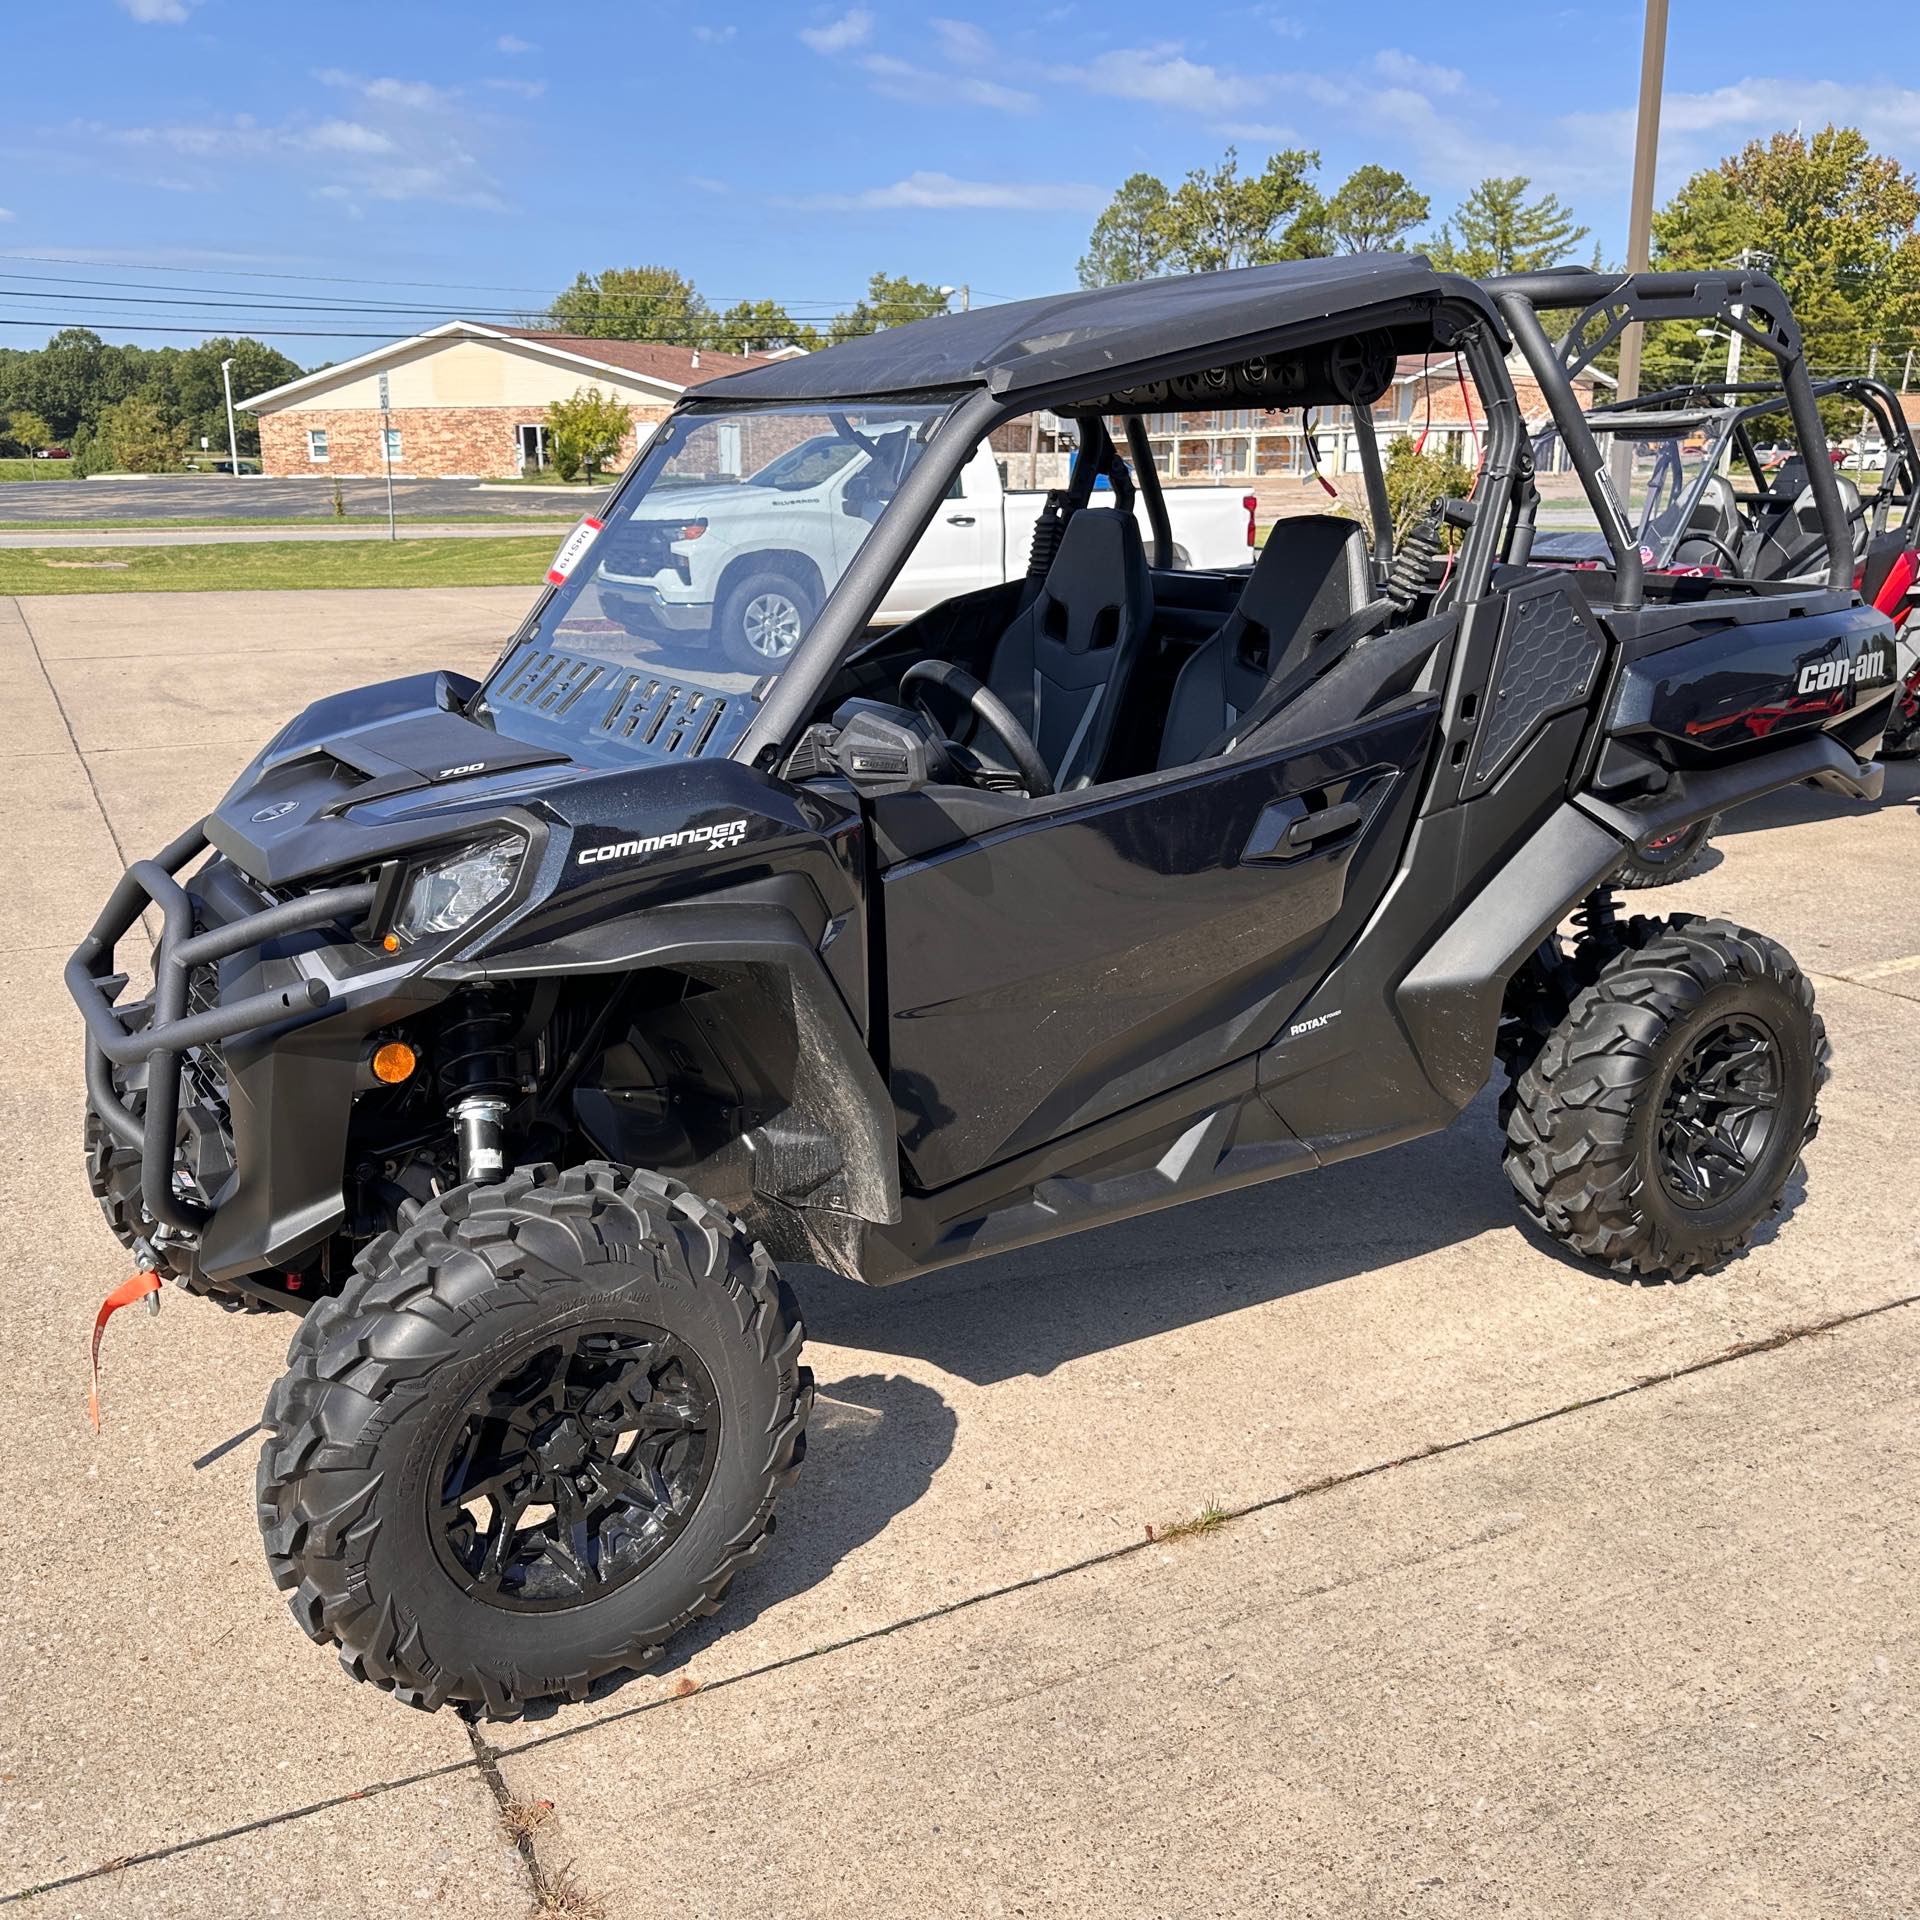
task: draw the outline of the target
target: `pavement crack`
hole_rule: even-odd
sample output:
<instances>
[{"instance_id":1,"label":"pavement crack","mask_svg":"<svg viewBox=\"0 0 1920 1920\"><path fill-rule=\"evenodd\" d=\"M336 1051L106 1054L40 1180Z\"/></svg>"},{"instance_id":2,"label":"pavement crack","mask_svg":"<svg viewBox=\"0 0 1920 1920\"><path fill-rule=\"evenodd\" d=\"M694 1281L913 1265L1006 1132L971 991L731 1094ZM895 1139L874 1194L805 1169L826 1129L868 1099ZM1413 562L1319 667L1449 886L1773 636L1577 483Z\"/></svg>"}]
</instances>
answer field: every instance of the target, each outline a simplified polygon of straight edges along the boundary
<instances>
[{"instance_id":1,"label":"pavement crack","mask_svg":"<svg viewBox=\"0 0 1920 1920\"><path fill-rule=\"evenodd\" d=\"M48 668L22 598L14 595L11 603L29 642L36 665L47 687L104 827L123 867L131 863L95 781L92 768L78 741L66 704Z\"/></svg>"},{"instance_id":2,"label":"pavement crack","mask_svg":"<svg viewBox=\"0 0 1920 1920\"><path fill-rule=\"evenodd\" d=\"M471 1720L466 1725L473 1757L374 1784L159 1848L117 1857L89 1868L0 1896L0 1907L240 1838L391 1791L477 1770L501 1808L502 1824L528 1868L535 1896L534 1916L590 1920L604 1909L572 1880L571 1866L552 1872L539 1861L533 1839L534 1826L505 1780L501 1762L647 1714L683 1706L684 1698L670 1693L501 1750L488 1743ZM1499 1425L1287 1489L1227 1511L1229 1524L1602 1408L1662 1387L1835 1332L1920 1303L1920 1291L1738 1343L1693 1361ZM874 1627L707 1682L695 1698L764 1678L1098 1568L1120 1562L1162 1545L1143 1537Z\"/></svg>"}]
</instances>

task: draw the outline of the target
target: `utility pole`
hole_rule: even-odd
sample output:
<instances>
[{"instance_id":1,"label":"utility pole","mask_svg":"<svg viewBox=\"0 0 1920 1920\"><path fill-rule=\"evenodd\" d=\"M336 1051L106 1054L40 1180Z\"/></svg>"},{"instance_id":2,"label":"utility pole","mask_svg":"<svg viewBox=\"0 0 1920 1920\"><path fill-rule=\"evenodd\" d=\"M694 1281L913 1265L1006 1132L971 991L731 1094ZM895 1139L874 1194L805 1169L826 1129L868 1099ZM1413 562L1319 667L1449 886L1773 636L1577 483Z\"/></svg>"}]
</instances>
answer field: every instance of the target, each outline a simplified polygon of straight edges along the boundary
<instances>
[{"instance_id":1,"label":"utility pole","mask_svg":"<svg viewBox=\"0 0 1920 1920\"><path fill-rule=\"evenodd\" d=\"M231 384L232 357L222 359L221 366L229 440L231 473L237 478L240 472Z\"/></svg>"},{"instance_id":2,"label":"utility pole","mask_svg":"<svg viewBox=\"0 0 1920 1920\"><path fill-rule=\"evenodd\" d=\"M937 290L943 299L951 300L957 293L960 297L962 302L962 311L971 312L971 289L969 283L962 283L958 285L941 285Z\"/></svg>"},{"instance_id":3,"label":"utility pole","mask_svg":"<svg viewBox=\"0 0 1920 1920\"><path fill-rule=\"evenodd\" d=\"M1645 272L1650 262L1651 218L1668 22L1668 0L1646 0L1642 59L1628 233L1628 272ZM1617 399L1624 402L1639 397L1643 328L1637 323L1626 328L1622 338ZM1614 481L1624 500L1631 477L1632 444L1621 435L1614 451Z\"/></svg>"}]
</instances>

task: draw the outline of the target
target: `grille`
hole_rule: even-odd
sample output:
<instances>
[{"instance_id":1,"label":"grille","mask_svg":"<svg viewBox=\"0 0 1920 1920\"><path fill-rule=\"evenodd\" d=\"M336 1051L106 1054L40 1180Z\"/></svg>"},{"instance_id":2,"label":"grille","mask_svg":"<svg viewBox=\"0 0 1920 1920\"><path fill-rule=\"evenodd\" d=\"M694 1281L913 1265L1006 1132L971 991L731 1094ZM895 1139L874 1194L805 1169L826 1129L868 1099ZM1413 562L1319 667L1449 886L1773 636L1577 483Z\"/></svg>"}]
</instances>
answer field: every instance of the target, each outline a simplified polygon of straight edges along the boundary
<instances>
[{"instance_id":1,"label":"grille","mask_svg":"<svg viewBox=\"0 0 1920 1920\"><path fill-rule=\"evenodd\" d=\"M1537 589L1517 592L1509 599L1494 668L1488 710L1479 732L1469 783L1472 792L1484 788L1507 765L1545 719L1583 703L1591 692L1604 650L1599 627L1561 583L1549 581Z\"/></svg>"},{"instance_id":2,"label":"grille","mask_svg":"<svg viewBox=\"0 0 1920 1920\"><path fill-rule=\"evenodd\" d=\"M223 1131L230 1131L231 1119L227 1087L227 1068L219 1043L209 1043L187 1051L182 1065L184 1105L200 1104L215 1113ZM190 970L185 1010L190 1015L210 1010L218 1004L218 965L210 963Z\"/></svg>"},{"instance_id":3,"label":"grille","mask_svg":"<svg viewBox=\"0 0 1920 1920\"><path fill-rule=\"evenodd\" d=\"M649 747L665 754L691 758L703 754L729 704L728 698L708 690L685 686L664 677L623 668L554 650L532 648L492 698L496 707L515 706L558 719L591 694L588 709L596 714L596 731L605 737Z\"/></svg>"}]
</instances>

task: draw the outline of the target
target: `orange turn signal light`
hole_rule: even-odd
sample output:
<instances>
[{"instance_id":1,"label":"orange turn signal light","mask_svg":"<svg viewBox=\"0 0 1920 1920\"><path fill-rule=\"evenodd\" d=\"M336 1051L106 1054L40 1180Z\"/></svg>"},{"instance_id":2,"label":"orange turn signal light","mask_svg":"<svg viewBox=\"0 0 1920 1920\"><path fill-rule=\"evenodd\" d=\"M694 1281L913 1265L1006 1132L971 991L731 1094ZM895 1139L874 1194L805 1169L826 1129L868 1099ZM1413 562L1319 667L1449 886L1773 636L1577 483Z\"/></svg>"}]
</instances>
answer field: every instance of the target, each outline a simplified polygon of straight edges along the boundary
<instances>
[{"instance_id":1,"label":"orange turn signal light","mask_svg":"<svg viewBox=\"0 0 1920 1920\"><path fill-rule=\"evenodd\" d=\"M417 1067L417 1055L412 1047L401 1041L391 1041L381 1045L373 1055L372 1066L375 1077L384 1084L397 1085L411 1077Z\"/></svg>"},{"instance_id":2,"label":"orange turn signal light","mask_svg":"<svg viewBox=\"0 0 1920 1920\"><path fill-rule=\"evenodd\" d=\"M389 932L383 939L381 944L384 951L390 954L398 951L401 943L396 935Z\"/></svg>"}]
</instances>

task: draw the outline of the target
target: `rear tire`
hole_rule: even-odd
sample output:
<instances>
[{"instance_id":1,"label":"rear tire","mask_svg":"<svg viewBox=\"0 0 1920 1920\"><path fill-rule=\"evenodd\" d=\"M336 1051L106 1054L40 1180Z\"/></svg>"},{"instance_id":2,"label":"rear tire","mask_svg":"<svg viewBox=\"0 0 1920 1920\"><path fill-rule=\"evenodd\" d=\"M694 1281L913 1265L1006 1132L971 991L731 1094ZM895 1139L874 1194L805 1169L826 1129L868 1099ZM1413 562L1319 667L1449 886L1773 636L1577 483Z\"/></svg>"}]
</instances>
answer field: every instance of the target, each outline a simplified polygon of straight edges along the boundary
<instances>
[{"instance_id":1,"label":"rear tire","mask_svg":"<svg viewBox=\"0 0 1920 1920\"><path fill-rule=\"evenodd\" d=\"M1720 1264L1750 1245L1761 1223L1780 1208L1803 1144L1818 1129L1817 1094L1829 1075L1830 1050L1811 986L1784 949L1765 937L1723 921L1677 915L1669 922L1635 921L1628 945L1605 963L1518 1073L1506 1109L1506 1170L1526 1212L1553 1237L1618 1275L1652 1281L1677 1280Z\"/></svg>"},{"instance_id":2,"label":"rear tire","mask_svg":"<svg viewBox=\"0 0 1920 1920\"><path fill-rule=\"evenodd\" d=\"M599 1679L643 1665L680 1626L717 1609L733 1576L772 1531L774 1501L799 1471L813 1382L797 1359L804 1334L792 1294L732 1217L667 1178L593 1162L570 1170L520 1169L498 1185L462 1187L436 1199L406 1228L369 1245L347 1287L304 1319L268 1405L257 1485L259 1518L273 1575L310 1638L336 1645L347 1672L426 1710L455 1701L503 1718L544 1697L584 1698Z\"/></svg>"},{"instance_id":3,"label":"rear tire","mask_svg":"<svg viewBox=\"0 0 1920 1920\"><path fill-rule=\"evenodd\" d=\"M1613 877L1612 884L1631 890L1659 887L1693 876L1705 869L1710 842L1720 822L1717 814L1670 835L1658 836L1633 848Z\"/></svg>"}]
</instances>

